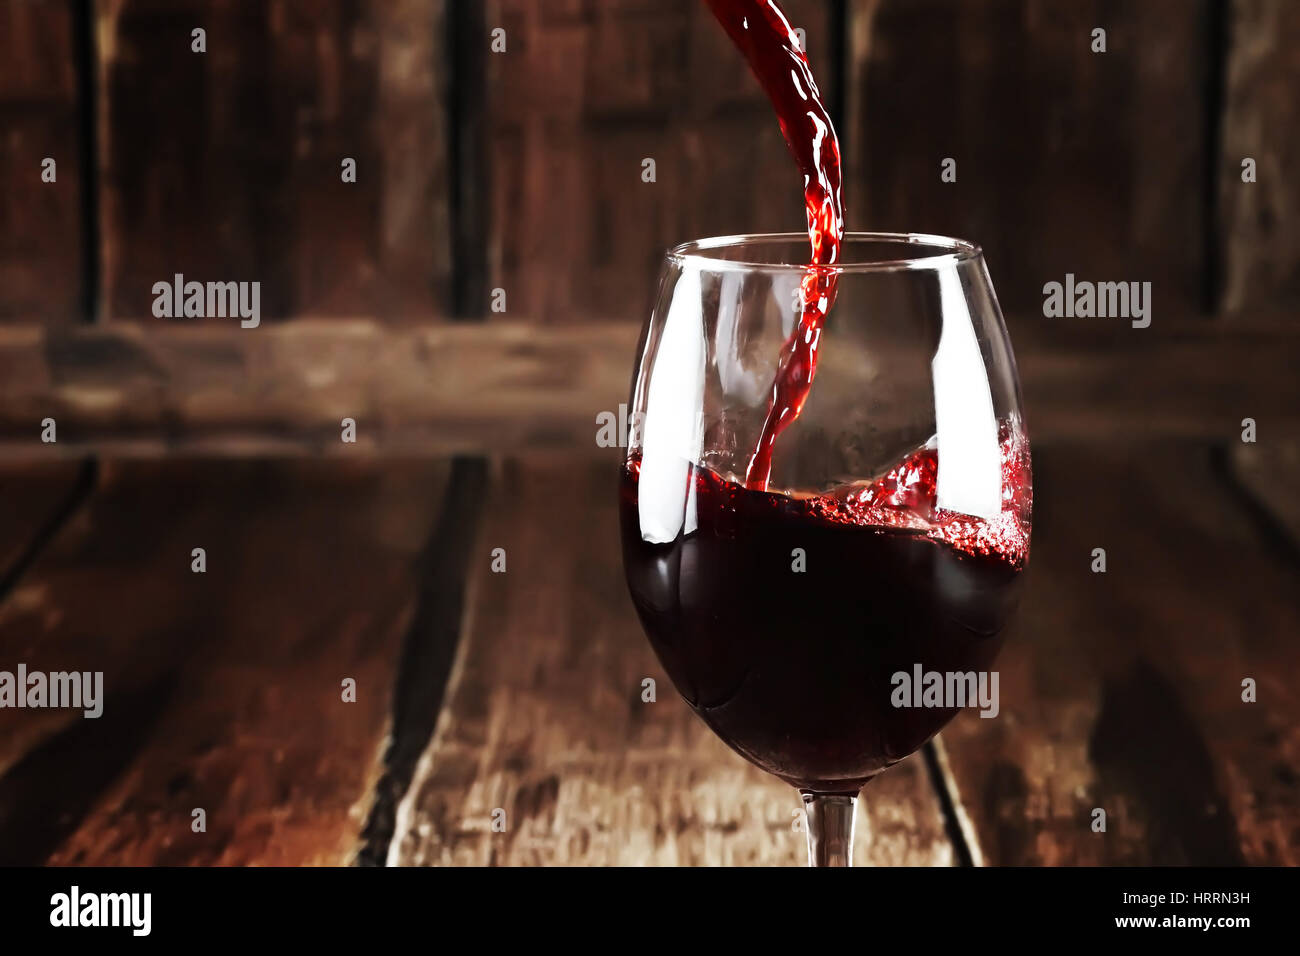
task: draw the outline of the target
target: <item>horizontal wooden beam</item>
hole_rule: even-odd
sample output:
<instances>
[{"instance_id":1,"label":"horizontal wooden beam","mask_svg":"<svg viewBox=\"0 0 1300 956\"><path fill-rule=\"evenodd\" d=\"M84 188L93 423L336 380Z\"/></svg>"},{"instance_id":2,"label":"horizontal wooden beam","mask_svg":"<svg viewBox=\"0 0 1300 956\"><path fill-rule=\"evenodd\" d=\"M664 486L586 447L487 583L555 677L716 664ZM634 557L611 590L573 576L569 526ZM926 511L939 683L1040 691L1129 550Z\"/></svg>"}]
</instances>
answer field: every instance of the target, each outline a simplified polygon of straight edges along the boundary
<instances>
[{"instance_id":1,"label":"horizontal wooden beam","mask_svg":"<svg viewBox=\"0 0 1300 956\"><path fill-rule=\"evenodd\" d=\"M545 327L521 322L392 326L369 320L299 320L244 330L236 325L180 327L117 322L86 327L0 327L0 457L112 455L382 452L386 454L504 453L525 449L596 450L596 415L627 400L638 329L627 322ZM1102 438L1141 440L1162 436L1237 441L1243 417L1255 418L1262 435L1300 435L1300 336L1278 321L1170 323L1164 330L1057 324L1034 319L1012 322L1032 436L1039 438ZM57 444L41 443L41 421L48 417L57 421ZM356 445L339 441L343 417L356 420Z\"/></svg>"}]
</instances>

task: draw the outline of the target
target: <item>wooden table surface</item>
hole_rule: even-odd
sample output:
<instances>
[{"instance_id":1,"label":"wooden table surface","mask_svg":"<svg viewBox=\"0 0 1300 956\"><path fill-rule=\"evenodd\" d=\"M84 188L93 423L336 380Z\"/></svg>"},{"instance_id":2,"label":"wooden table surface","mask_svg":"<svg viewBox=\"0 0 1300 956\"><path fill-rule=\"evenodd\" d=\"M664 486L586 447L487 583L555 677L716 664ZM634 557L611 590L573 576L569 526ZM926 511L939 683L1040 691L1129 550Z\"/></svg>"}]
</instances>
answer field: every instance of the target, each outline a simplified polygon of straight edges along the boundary
<instances>
[{"instance_id":1,"label":"wooden table surface","mask_svg":"<svg viewBox=\"0 0 1300 956\"><path fill-rule=\"evenodd\" d=\"M0 863L112 864L799 865L804 854L797 793L732 754L680 701L642 636L622 580L615 508L616 449L599 458L553 453L511 458L324 458L11 461L0 464L0 669L104 670L105 710L97 721L68 710L0 710ZM1295 445L1212 447L1194 439L1150 443L1046 442L1035 446L1035 547L1025 597L1000 661L1002 716L992 721L963 713L936 742L870 783L859 808L857 862L874 865L1300 863L1300 598L1300 452ZM1092 573L1092 550L1106 549L1107 573ZM190 570L194 547L206 549L207 572ZM657 701L641 701L644 678L657 680ZM1241 701L1245 677L1258 684L1257 702ZM1104 834L1091 828L1096 807L1108 811ZM493 549L505 549L506 571L492 572ZM356 702L341 699L344 679L356 680Z\"/></svg>"}]
</instances>

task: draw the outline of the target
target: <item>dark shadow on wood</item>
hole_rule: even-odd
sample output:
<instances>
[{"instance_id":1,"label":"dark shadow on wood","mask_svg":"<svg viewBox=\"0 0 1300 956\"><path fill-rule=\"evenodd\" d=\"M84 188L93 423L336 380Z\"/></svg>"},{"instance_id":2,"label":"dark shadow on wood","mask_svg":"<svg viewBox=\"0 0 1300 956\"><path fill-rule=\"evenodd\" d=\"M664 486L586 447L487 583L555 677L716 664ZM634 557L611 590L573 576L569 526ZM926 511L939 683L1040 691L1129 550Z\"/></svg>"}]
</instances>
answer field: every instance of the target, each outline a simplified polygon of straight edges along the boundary
<instances>
[{"instance_id":1,"label":"dark shadow on wood","mask_svg":"<svg viewBox=\"0 0 1300 956\"><path fill-rule=\"evenodd\" d=\"M448 101L446 115L450 175L448 187L451 236L451 313L459 319L481 315L487 307L487 295L490 161L486 147L487 71L486 52L489 42L483 3L447 2L445 38L448 67Z\"/></svg>"},{"instance_id":2,"label":"dark shadow on wood","mask_svg":"<svg viewBox=\"0 0 1300 956\"><path fill-rule=\"evenodd\" d=\"M384 866L395 831L397 807L409 788L417 763L435 731L459 642L472 551L486 495L488 472L486 459L461 457L454 459L441 515L419 561L419 593L413 620L405 637L397 671L393 705L392 730L384 758L384 768L362 837L357 866Z\"/></svg>"},{"instance_id":3,"label":"dark shadow on wood","mask_svg":"<svg viewBox=\"0 0 1300 956\"><path fill-rule=\"evenodd\" d=\"M828 65L830 90L824 92L827 96L829 113L840 141L841 150L847 148L852 138L849 131L847 114L850 48L852 33L848 9L850 0L829 0L829 20L833 33L830 45L831 61Z\"/></svg>"},{"instance_id":4,"label":"dark shadow on wood","mask_svg":"<svg viewBox=\"0 0 1300 956\"><path fill-rule=\"evenodd\" d=\"M78 0L73 11L73 45L77 78L77 111L79 130L81 245L81 321L89 323L100 321L100 287L101 281L99 206L100 202L97 124L97 73L99 65L95 39L96 32L94 0Z\"/></svg>"},{"instance_id":5,"label":"dark shadow on wood","mask_svg":"<svg viewBox=\"0 0 1300 956\"><path fill-rule=\"evenodd\" d=\"M1210 449L1212 471L1224 484L1231 494L1229 500L1234 501L1246 515L1270 553L1279 560L1300 567L1300 542L1293 537L1284 523L1278 520L1269 507L1242 478L1233 464L1228 448L1218 444Z\"/></svg>"},{"instance_id":6,"label":"dark shadow on wood","mask_svg":"<svg viewBox=\"0 0 1300 956\"><path fill-rule=\"evenodd\" d=\"M1101 707L1089 741L1089 757L1097 771L1102 806L1109 794L1123 794L1128 820L1114 818L1117 806L1108 807L1111 827L1137 824L1145 827L1147 848L1151 861L1159 865L1243 866L1244 862L1238 836L1238 827L1225 795L1217 787L1214 764L1201 731L1179 696L1178 688L1146 659L1139 659L1124 678L1105 681Z\"/></svg>"},{"instance_id":7,"label":"dark shadow on wood","mask_svg":"<svg viewBox=\"0 0 1300 956\"><path fill-rule=\"evenodd\" d=\"M1226 108L1227 58L1231 46L1229 0L1208 0L1205 28L1206 58L1204 100L1207 117L1205 132L1203 173L1202 214L1203 307L1212 313L1218 310L1223 290L1224 250L1221 244L1222 217L1219 192L1222 173L1223 113Z\"/></svg>"},{"instance_id":8,"label":"dark shadow on wood","mask_svg":"<svg viewBox=\"0 0 1300 956\"><path fill-rule=\"evenodd\" d=\"M73 486L66 496L28 543L9 568L0 569L0 601L5 600L23 575L32 565L64 524L88 498L97 483L98 467L96 459L86 459L82 463Z\"/></svg>"},{"instance_id":9,"label":"dark shadow on wood","mask_svg":"<svg viewBox=\"0 0 1300 956\"><path fill-rule=\"evenodd\" d=\"M81 823L97 801L148 738L168 705L175 674L168 674L124 698L114 698L102 717L92 719L79 716L64 730L26 756L0 779L0 866L40 866Z\"/></svg>"}]
</instances>

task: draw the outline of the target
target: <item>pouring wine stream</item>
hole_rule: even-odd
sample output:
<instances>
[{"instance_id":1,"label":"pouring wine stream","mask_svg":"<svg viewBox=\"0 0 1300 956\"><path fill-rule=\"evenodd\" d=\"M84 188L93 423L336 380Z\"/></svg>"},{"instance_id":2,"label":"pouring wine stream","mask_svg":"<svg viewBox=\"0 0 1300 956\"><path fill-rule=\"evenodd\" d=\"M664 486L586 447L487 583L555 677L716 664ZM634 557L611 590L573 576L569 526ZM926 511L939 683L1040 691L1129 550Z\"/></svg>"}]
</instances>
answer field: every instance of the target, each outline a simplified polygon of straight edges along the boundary
<instances>
[{"instance_id":1,"label":"pouring wine stream","mask_svg":"<svg viewBox=\"0 0 1300 956\"><path fill-rule=\"evenodd\" d=\"M775 0L706 0L711 10L746 59L776 111L783 136L804 179L804 194L812 260L801 282L802 307L799 322L783 350L761 436L747 468L746 485L751 490L765 491L770 477L774 444L779 434L800 415L814 378L823 323L835 300L837 273L825 267L838 263L844 230L842 209L840 151L833 123L823 102L805 53L799 46L798 37Z\"/></svg>"}]
</instances>

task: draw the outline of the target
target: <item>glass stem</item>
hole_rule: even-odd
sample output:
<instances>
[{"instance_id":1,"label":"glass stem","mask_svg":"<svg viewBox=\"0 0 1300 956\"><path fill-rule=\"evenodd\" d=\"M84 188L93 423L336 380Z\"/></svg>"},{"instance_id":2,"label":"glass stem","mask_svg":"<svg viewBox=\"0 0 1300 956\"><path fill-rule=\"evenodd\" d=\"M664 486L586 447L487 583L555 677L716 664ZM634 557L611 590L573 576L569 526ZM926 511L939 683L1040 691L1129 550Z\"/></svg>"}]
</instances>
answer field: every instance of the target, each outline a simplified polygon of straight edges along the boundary
<instances>
[{"instance_id":1,"label":"glass stem","mask_svg":"<svg viewBox=\"0 0 1300 956\"><path fill-rule=\"evenodd\" d=\"M852 867L853 837L857 796L850 794L823 794L804 792L803 797L807 819L807 835L809 867Z\"/></svg>"}]
</instances>

